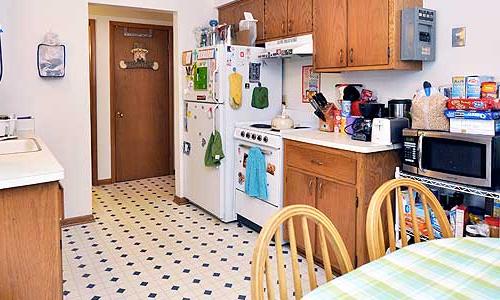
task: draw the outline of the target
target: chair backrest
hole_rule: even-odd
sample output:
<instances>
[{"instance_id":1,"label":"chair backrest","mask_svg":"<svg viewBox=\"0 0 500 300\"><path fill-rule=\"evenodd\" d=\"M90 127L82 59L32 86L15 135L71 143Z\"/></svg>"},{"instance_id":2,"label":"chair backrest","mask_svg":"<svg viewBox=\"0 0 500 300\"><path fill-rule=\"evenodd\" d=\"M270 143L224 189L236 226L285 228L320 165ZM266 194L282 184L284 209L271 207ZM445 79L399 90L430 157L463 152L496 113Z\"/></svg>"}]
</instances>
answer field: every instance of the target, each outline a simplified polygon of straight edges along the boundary
<instances>
[{"instance_id":1,"label":"chair backrest","mask_svg":"<svg viewBox=\"0 0 500 300\"><path fill-rule=\"evenodd\" d=\"M296 232L294 225L294 218L299 218L304 241L310 290L316 289L317 285L312 247L308 225L308 221L313 221L316 225L325 272L326 282L333 279L332 269L327 244L327 240L330 244L343 274L353 270L353 266L346 248L340 235L328 217L317 209L307 205L292 205L286 207L272 217L263 228L257 240L253 255L251 281L251 290L252 300L263 300L265 292L263 283L265 278L268 299L275 300L275 287L272 275L272 267L270 262L269 245L273 237L275 243L278 281L279 289L279 299L284 300L288 299L288 294L284 262L282 228L287 228L290 245L290 250L295 299L301 299L303 295L302 283L298 260Z\"/></svg>"},{"instance_id":2,"label":"chair backrest","mask_svg":"<svg viewBox=\"0 0 500 300\"><path fill-rule=\"evenodd\" d=\"M431 240L435 239L435 236L431 220L431 215L430 208L439 225L442 238L447 238L452 237L452 232L450 224L442 207L432 192L424 185L416 181L409 179L394 179L385 183L377 189L371 199L367 214L366 228L368 252L371 261L379 258L385 255L387 248L393 253L396 249L396 245L398 234L401 239L401 247L407 247L411 231L416 244L424 239ZM400 230L395 228L393 206L397 214ZM415 192L420 199L420 212L417 216L416 199ZM382 227L387 226L387 230L385 235ZM409 210L404 208L405 203L407 208L409 203ZM394 202L392 196L396 197Z\"/></svg>"}]
</instances>

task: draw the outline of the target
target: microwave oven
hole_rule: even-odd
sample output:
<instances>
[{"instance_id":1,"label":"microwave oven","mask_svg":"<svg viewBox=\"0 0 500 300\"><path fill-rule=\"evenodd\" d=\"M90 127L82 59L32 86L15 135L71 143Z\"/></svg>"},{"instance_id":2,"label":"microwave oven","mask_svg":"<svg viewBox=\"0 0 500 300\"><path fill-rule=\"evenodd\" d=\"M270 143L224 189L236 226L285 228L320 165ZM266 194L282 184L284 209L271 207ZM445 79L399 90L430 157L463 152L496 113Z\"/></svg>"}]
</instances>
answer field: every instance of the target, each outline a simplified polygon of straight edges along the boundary
<instances>
[{"instance_id":1,"label":"microwave oven","mask_svg":"<svg viewBox=\"0 0 500 300\"><path fill-rule=\"evenodd\" d=\"M403 129L404 144L402 154L403 170L410 173L437 179L492 189L500 188L500 136L495 136L477 135L443 132L415 130L411 129Z\"/></svg>"}]
</instances>

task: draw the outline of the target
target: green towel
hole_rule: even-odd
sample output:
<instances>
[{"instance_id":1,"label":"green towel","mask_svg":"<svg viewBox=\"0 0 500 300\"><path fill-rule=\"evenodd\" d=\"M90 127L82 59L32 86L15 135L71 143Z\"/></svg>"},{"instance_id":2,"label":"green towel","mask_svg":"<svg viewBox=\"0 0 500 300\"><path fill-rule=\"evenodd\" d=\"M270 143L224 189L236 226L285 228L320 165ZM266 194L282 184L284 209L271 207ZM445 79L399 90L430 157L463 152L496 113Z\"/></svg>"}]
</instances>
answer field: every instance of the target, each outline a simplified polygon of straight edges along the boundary
<instances>
[{"instance_id":1,"label":"green towel","mask_svg":"<svg viewBox=\"0 0 500 300\"><path fill-rule=\"evenodd\" d=\"M252 107L256 108L261 109L267 108L269 106L268 95L268 89L265 87L261 87L259 83L259 86L254 88L253 90L252 97Z\"/></svg>"},{"instance_id":2,"label":"green towel","mask_svg":"<svg viewBox=\"0 0 500 300\"><path fill-rule=\"evenodd\" d=\"M204 160L205 164L205 166L210 167L215 167L220 166L221 162L221 161L224 157L223 149L222 145L222 141L220 133L216 130L215 131L215 132L211 134L207 147Z\"/></svg>"}]
</instances>

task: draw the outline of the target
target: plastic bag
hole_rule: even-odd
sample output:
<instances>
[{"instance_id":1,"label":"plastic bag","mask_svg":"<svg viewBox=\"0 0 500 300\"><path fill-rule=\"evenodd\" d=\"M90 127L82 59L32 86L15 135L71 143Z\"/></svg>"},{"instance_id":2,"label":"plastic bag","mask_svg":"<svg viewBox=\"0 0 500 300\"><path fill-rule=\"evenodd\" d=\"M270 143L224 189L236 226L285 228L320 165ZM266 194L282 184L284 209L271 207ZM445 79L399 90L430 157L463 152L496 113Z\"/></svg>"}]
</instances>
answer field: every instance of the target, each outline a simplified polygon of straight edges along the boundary
<instances>
[{"instance_id":1,"label":"plastic bag","mask_svg":"<svg viewBox=\"0 0 500 300\"><path fill-rule=\"evenodd\" d=\"M439 93L435 93L430 96L424 96L420 94L415 95L411 107L412 125L412 129L430 130L449 131L449 121L445 114L447 98L443 95Z\"/></svg>"}]
</instances>

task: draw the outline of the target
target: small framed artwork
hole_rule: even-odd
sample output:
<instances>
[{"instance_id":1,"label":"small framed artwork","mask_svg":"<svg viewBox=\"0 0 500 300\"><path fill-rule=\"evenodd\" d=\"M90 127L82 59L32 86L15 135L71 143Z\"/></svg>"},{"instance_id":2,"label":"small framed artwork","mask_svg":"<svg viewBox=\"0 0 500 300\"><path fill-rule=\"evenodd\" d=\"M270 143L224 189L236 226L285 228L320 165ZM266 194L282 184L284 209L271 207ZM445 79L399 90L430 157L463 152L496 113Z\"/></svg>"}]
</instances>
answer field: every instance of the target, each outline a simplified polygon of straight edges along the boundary
<instances>
[{"instance_id":1,"label":"small framed artwork","mask_svg":"<svg viewBox=\"0 0 500 300\"><path fill-rule=\"evenodd\" d=\"M37 53L38 71L40 77L47 78L60 78L65 76L65 45L59 45L39 44Z\"/></svg>"},{"instance_id":2,"label":"small framed artwork","mask_svg":"<svg viewBox=\"0 0 500 300\"><path fill-rule=\"evenodd\" d=\"M319 73L314 72L313 66L311 65L307 65L309 66L302 66L302 102L304 103L308 103L309 99L308 95L314 93L315 93L320 91L320 82L321 74Z\"/></svg>"},{"instance_id":3,"label":"small framed artwork","mask_svg":"<svg viewBox=\"0 0 500 300\"><path fill-rule=\"evenodd\" d=\"M184 51L182 54L182 65L184 66L188 66L192 65L192 51Z\"/></svg>"}]
</instances>

